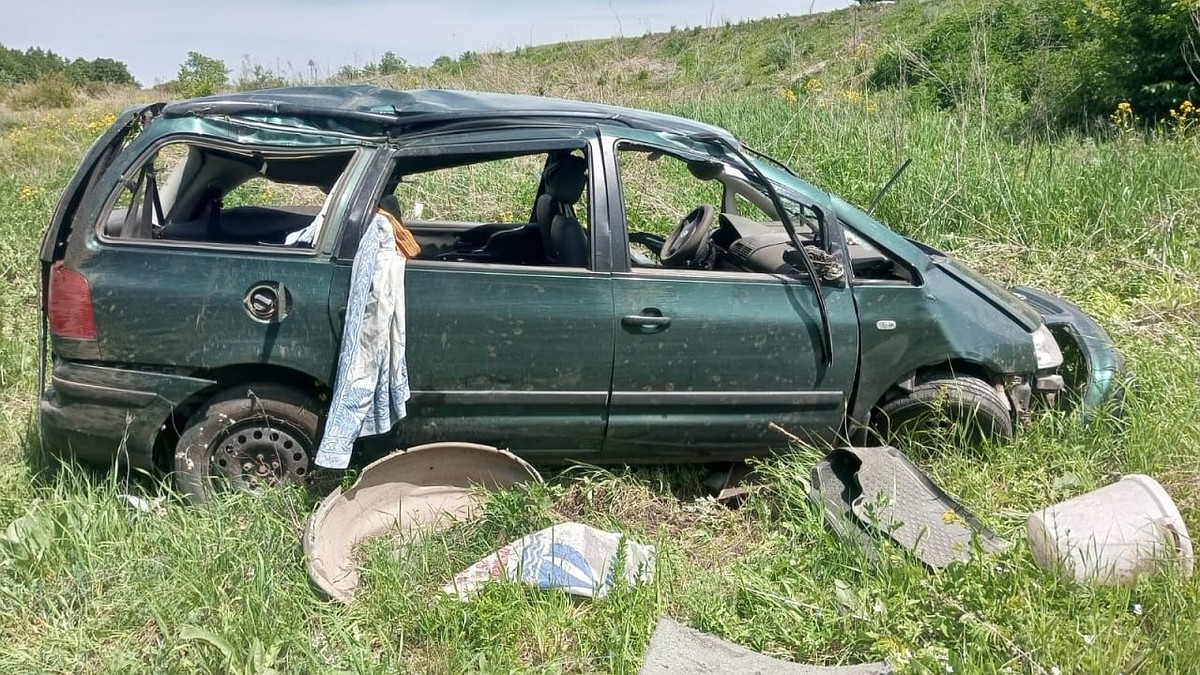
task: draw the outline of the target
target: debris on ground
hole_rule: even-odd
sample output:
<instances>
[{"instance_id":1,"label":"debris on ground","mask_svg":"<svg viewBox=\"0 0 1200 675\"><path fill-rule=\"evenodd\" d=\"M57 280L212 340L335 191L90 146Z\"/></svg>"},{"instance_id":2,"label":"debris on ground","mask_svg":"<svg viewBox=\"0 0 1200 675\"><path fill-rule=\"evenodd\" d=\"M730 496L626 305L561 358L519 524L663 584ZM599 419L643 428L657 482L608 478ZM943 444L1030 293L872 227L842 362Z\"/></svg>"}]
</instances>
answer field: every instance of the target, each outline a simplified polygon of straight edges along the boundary
<instances>
[{"instance_id":1,"label":"debris on ground","mask_svg":"<svg viewBox=\"0 0 1200 675\"><path fill-rule=\"evenodd\" d=\"M1188 577L1192 574L1194 562L1192 542L1178 508L1163 487L1151 477L1141 474L1130 474L1109 485L1032 513L1027 520L1027 532L1036 562L1044 569L1058 572L1074 581L1113 584L1131 582L1144 575L1172 567Z\"/></svg>"},{"instance_id":2,"label":"debris on ground","mask_svg":"<svg viewBox=\"0 0 1200 675\"><path fill-rule=\"evenodd\" d=\"M888 664L881 662L844 666L816 666L796 663L770 657L680 624L669 618L663 617L659 619L638 675L714 675L720 673L737 673L743 675L886 675L894 672Z\"/></svg>"},{"instance_id":3,"label":"debris on ground","mask_svg":"<svg viewBox=\"0 0 1200 675\"><path fill-rule=\"evenodd\" d=\"M655 547L635 542L618 533L608 532L579 523L569 522L555 525L524 537L504 546L473 564L454 577L443 589L446 593L457 595L460 600L468 600L472 591L484 584L497 580L523 582L545 590L553 589L584 597L604 597L618 581L631 585L646 582L653 578L655 569Z\"/></svg>"},{"instance_id":4,"label":"debris on ground","mask_svg":"<svg viewBox=\"0 0 1200 675\"><path fill-rule=\"evenodd\" d=\"M753 469L744 462L733 462L725 469L713 471L704 480L705 487L716 501L727 504L735 505L748 496L752 488L762 483L762 479Z\"/></svg>"},{"instance_id":5,"label":"debris on ground","mask_svg":"<svg viewBox=\"0 0 1200 675\"><path fill-rule=\"evenodd\" d=\"M120 494L119 498L126 502L130 508L137 511L147 513L152 513L156 515L164 515L166 511L164 505L166 498L165 496L159 496L148 499L132 494Z\"/></svg>"},{"instance_id":6,"label":"debris on ground","mask_svg":"<svg viewBox=\"0 0 1200 675\"><path fill-rule=\"evenodd\" d=\"M325 498L309 519L303 539L309 575L313 582L330 597L345 602L350 600L358 583L358 572L352 553L358 543L373 536L391 532L413 534L447 526L472 516L481 509L482 490L496 490L523 483L543 481L535 469L512 453L485 445L449 442L424 445L391 454L366 466L349 489L336 489Z\"/></svg>"},{"instance_id":7,"label":"debris on ground","mask_svg":"<svg viewBox=\"0 0 1200 675\"><path fill-rule=\"evenodd\" d=\"M826 521L834 532L848 540L862 545L872 558L875 554L871 533L883 534L910 551L931 568L941 569L953 562L971 560L972 540L978 538L983 551L993 553L1005 550L1009 545L988 529L972 514L948 495L896 448L888 446L867 448L836 448L813 468L810 499L824 508Z\"/></svg>"}]
</instances>

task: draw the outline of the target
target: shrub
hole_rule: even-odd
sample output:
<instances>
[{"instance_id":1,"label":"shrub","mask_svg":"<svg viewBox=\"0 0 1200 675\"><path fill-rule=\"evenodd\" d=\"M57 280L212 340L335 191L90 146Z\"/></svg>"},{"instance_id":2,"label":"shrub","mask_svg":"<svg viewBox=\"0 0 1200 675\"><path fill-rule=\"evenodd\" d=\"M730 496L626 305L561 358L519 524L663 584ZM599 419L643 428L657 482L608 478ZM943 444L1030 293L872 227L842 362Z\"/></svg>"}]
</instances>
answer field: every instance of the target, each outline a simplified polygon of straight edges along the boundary
<instances>
[{"instance_id":1,"label":"shrub","mask_svg":"<svg viewBox=\"0 0 1200 675\"><path fill-rule=\"evenodd\" d=\"M1196 50L1199 41L1194 33L1200 28L1195 22L1200 15L1200 3L1196 0L1088 0L1079 5L1075 22L1077 39L1079 43L1080 85L1087 83L1091 103L1106 111L1112 111L1119 102L1127 101L1150 119L1164 119L1172 108L1185 100L1195 98L1200 89L1194 72L1200 72Z\"/></svg>"},{"instance_id":2,"label":"shrub","mask_svg":"<svg viewBox=\"0 0 1200 675\"><path fill-rule=\"evenodd\" d=\"M248 91L284 87L289 83L286 78L270 69L265 67L260 64L251 62L249 57L245 57L242 64L241 73L238 77L234 87L239 91Z\"/></svg>"},{"instance_id":3,"label":"shrub","mask_svg":"<svg viewBox=\"0 0 1200 675\"><path fill-rule=\"evenodd\" d=\"M8 106L20 110L64 108L75 106L78 93L76 87L64 72L54 72L44 75L33 82L15 87L8 96Z\"/></svg>"},{"instance_id":4,"label":"shrub","mask_svg":"<svg viewBox=\"0 0 1200 675\"><path fill-rule=\"evenodd\" d=\"M777 40L767 45L762 55L760 56L758 65L764 73L776 73L782 71L789 65L792 54L791 46L781 40Z\"/></svg>"},{"instance_id":5,"label":"shrub","mask_svg":"<svg viewBox=\"0 0 1200 675\"><path fill-rule=\"evenodd\" d=\"M942 16L911 42L892 45L877 57L868 81L874 87L912 86L918 97L932 100L943 108L976 105L986 109L1023 107L1024 122L1031 125L1081 125L1111 112L1122 101L1129 102L1150 121L1164 118L1173 107L1198 95L1194 61L1200 61L1195 46L1196 19L1200 16L1200 0L1003 0L972 11L963 11Z\"/></svg>"},{"instance_id":6,"label":"shrub","mask_svg":"<svg viewBox=\"0 0 1200 675\"><path fill-rule=\"evenodd\" d=\"M223 61L189 50L187 58L180 67L175 83L175 87L178 94L186 98L212 95L227 86L229 70Z\"/></svg>"}]
</instances>

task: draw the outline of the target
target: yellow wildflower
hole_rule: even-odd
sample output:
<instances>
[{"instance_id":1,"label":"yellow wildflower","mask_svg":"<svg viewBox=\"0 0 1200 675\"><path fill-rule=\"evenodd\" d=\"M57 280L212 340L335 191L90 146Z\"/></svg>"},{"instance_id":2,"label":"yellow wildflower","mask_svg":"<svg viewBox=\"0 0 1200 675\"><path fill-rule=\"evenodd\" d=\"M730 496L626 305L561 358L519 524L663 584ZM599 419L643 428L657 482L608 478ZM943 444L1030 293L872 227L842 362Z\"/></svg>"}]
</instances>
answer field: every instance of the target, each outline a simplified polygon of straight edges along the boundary
<instances>
[{"instance_id":1,"label":"yellow wildflower","mask_svg":"<svg viewBox=\"0 0 1200 675\"><path fill-rule=\"evenodd\" d=\"M1140 119L1134 112L1131 105L1128 101L1120 101L1115 110L1109 117L1114 126L1121 132L1128 132L1132 131Z\"/></svg>"},{"instance_id":2,"label":"yellow wildflower","mask_svg":"<svg viewBox=\"0 0 1200 675\"><path fill-rule=\"evenodd\" d=\"M1168 111L1172 121L1167 127L1178 134L1182 134L1191 130L1198 125L1200 125L1200 108L1197 108L1189 99L1182 102L1177 109L1173 108Z\"/></svg>"},{"instance_id":3,"label":"yellow wildflower","mask_svg":"<svg viewBox=\"0 0 1200 675\"><path fill-rule=\"evenodd\" d=\"M783 96L786 101L790 103L794 103L798 101L798 96L792 88L788 87L783 89Z\"/></svg>"}]
</instances>

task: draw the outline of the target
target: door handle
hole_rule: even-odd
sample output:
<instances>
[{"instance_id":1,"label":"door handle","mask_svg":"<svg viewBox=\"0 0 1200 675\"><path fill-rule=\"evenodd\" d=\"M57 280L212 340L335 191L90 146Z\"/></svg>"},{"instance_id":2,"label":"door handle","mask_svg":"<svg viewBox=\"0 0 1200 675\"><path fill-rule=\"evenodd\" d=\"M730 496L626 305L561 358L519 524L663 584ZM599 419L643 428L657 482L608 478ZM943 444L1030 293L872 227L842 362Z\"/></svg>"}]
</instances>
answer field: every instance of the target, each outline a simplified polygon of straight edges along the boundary
<instances>
[{"instance_id":1,"label":"door handle","mask_svg":"<svg viewBox=\"0 0 1200 675\"><path fill-rule=\"evenodd\" d=\"M655 308L646 308L639 314L627 315L622 317L621 322L624 327L639 329L643 332L655 332L663 330L670 326L672 318L661 315L661 311Z\"/></svg>"}]
</instances>

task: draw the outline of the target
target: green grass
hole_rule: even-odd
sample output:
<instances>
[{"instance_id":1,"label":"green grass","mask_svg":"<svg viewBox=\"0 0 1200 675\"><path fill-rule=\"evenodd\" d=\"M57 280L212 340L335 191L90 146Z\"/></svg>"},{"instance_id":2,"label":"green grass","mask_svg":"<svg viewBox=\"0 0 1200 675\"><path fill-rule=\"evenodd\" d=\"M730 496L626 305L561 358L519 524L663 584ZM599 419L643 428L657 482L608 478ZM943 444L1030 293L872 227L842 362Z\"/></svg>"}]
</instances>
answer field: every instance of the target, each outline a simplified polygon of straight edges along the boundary
<instances>
[{"instance_id":1,"label":"green grass","mask_svg":"<svg viewBox=\"0 0 1200 675\"><path fill-rule=\"evenodd\" d=\"M102 118L127 101L100 101L75 114L0 113L0 513L19 543L0 543L0 672L332 672L636 672L655 620L661 613L774 656L828 665L886 658L915 672L1200 672L1200 582L1163 575L1123 588L1075 587L1037 569L1024 537L1024 518L1032 510L1140 471L1156 477L1177 500L1193 533L1200 524L1200 135L1011 138L980 110L938 112L908 103L900 93L864 95L851 57L860 41L883 41L938 5L905 4L840 15L854 20L790 19L658 36L523 50L517 55L484 55L458 72L441 69L397 76L396 85L437 84L568 95L655 108L726 126L754 146L783 158L819 185L864 205L906 156L915 162L880 206L879 216L894 228L958 255L1003 281L1040 286L1078 301L1113 334L1137 376L1124 419L1083 427L1071 416L1043 414L1011 444L976 454L946 451L919 458L936 480L1015 546L1008 552L934 574L893 548L874 564L827 532L803 496L815 449L768 461L761 469L768 481L737 511L703 500L698 466L606 471L575 469L553 477L548 485L494 497L483 521L430 538L398 557L382 541L367 547L363 591L351 606L325 602L307 583L298 536L314 502L300 491L231 497L198 509L169 496L158 513L135 513L119 496L129 490L158 495L161 486L116 472L47 471L29 433L36 393L37 243L59 192ZM619 530L659 550L657 580L592 602L498 584L464 605L437 591L450 576L501 543L563 519ZM820 86L783 94L800 72L824 60ZM507 178L481 174L467 196L482 198ZM795 43L782 70L769 44Z\"/></svg>"}]
</instances>

